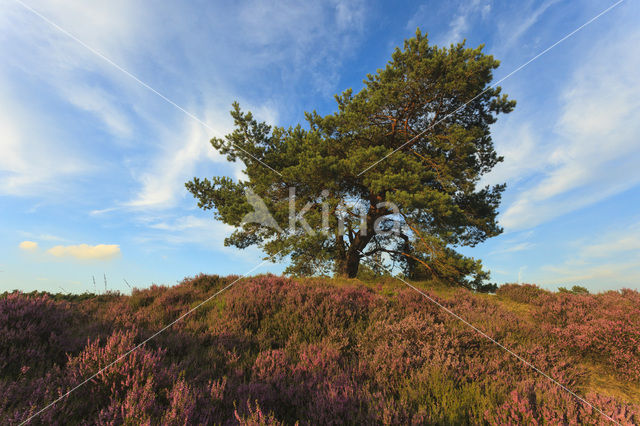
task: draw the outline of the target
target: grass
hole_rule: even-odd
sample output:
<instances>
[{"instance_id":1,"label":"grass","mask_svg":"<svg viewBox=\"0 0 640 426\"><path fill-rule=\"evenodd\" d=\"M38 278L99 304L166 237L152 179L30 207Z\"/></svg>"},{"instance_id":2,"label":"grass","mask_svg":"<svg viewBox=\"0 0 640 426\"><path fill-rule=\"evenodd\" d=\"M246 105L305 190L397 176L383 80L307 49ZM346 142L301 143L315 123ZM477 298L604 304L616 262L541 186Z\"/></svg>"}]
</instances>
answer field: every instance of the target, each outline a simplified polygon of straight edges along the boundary
<instances>
[{"instance_id":1,"label":"grass","mask_svg":"<svg viewBox=\"0 0 640 426\"><path fill-rule=\"evenodd\" d=\"M334 418L346 423L498 424L538 422L599 424L602 419L553 383L397 279L386 277L374 280L314 278L287 279L268 275L243 279L139 349L139 354L87 386L82 398L72 398L51 410L41 422L60 422L100 415L104 421L119 423L233 423L256 424L270 416L282 424L330 423ZM433 281L412 283L452 311L625 424L640 423L640 360L633 340L640 337L640 292L605 292L597 295L546 292L534 286L505 285L495 294L479 294ZM156 332L233 281L236 277L197 276L172 287L154 286L125 295L61 295L6 293L0 297L0 339L8 350L0 354L0 417L18 423L29 411L43 405L106 361Z\"/></svg>"}]
</instances>

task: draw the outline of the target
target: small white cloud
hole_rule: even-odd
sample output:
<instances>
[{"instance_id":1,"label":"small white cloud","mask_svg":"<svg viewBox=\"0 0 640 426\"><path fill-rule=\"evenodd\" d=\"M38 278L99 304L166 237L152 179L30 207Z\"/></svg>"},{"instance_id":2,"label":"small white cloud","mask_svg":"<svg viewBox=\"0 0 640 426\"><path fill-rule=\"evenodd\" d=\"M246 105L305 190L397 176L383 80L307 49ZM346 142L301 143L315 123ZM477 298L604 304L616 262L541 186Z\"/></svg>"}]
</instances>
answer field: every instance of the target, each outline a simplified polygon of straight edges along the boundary
<instances>
[{"instance_id":1,"label":"small white cloud","mask_svg":"<svg viewBox=\"0 0 640 426\"><path fill-rule=\"evenodd\" d=\"M95 259L104 260L111 259L120 255L121 253L119 245L110 245L100 244L93 246L86 244L82 244L78 245L71 245L67 246L59 245L53 247L47 251L50 254L57 257L73 257L79 259Z\"/></svg>"},{"instance_id":2,"label":"small white cloud","mask_svg":"<svg viewBox=\"0 0 640 426\"><path fill-rule=\"evenodd\" d=\"M490 3L488 3L483 6L482 5L481 13L482 19L486 19L489 15L491 11L492 7Z\"/></svg>"},{"instance_id":3,"label":"small white cloud","mask_svg":"<svg viewBox=\"0 0 640 426\"><path fill-rule=\"evenodd\" d=\"M114 211L118 209L117 207L110 207L108 208L91 210L89 213L91 215L100 215Z\"/></svg>"},{"instance_id":4,"label":"small white cloud","mask_svg":"<svg viewBox=\"0 0 640 426\"><path fill-rule=\"evenodd\" d=\"M336 13L335 17L337 26L340 30L347 30L352 29L355 27L359 29L364 25L364 15L366 11L366 6L363 1L353 1L349 2L341 1L334 1Z\"/></svg>"},{"instance_id":5,"label":"small white cloud","mask_svg":"<svg viewBox=\"0 0 640 426\"><path fill-rule=\"evenodd\" d=\"M26 251L34 251L38 249L38 244L37 242L29 241L24 241L19 244L19 248Z\"/></svg>"},{"instance_id":6,"label":"small white cloud","mask_svg":"<svg viewBox=\"0 0 640 426\"><path fill-rule=\"evenodd\" d=\"M442 44L449 44L458 42L462 41L463 35L469 28L469 19L467 14L460 14L453 19L450 24L450 31L445 37L446 42Z\"/></svg>"}]
</instances>

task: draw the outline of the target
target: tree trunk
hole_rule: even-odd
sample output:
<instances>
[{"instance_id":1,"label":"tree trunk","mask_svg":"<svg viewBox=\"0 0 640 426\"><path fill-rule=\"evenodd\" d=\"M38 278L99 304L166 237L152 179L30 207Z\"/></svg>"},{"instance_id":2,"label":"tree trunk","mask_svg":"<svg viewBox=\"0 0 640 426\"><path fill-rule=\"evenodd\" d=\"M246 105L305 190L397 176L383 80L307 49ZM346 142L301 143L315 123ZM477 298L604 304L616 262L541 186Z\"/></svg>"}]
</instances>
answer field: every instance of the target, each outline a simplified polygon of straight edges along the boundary
<instances>
[{"instance_id":1,"label":"tree trunk","mask_svg":"<svg viewBox=\"0 0 640 426\"><path fill-rule=\"evenodd\" d=\"M348 251L345 258L336 260L337 263L336 268L336 272L337 276L347 278L355 278L357 275L359 267L360 259L361 258L359 254Z\"/></svg>"},{"instance_id":2,"label":"tree trunk","mask_svg":"<svg viewBox=\"0 0 640 426\"><path fill-rule=\"evenodd\" d=\"M350 244L347 249L341 236L336 233L337 246L338 250L338 257L336 260L336 274L341 277L355 278L358 272L360 261L362 257L361 251L363 251L373 236L375 220L382 214L375 206L376 200L372 200L366 219L364 226L358 232ZM384 214L387 212L381 212Z\"/></svg>"}]
</instances>

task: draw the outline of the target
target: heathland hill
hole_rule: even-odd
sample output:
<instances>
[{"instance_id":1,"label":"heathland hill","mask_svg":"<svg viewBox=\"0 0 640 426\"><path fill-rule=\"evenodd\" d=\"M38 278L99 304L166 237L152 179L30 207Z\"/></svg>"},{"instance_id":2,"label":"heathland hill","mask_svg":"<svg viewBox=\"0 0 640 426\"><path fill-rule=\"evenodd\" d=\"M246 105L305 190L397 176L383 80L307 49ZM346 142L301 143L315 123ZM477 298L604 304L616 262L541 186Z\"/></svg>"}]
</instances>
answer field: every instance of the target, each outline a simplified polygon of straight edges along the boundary
<instances>
[{"instance_id":1,"label":"heathland hill","mask_svg":"<svg viewBox=\"0 0 640 426\"><path fill-rule=\"evenodd\" d=\"M267 276L242 279L109 367L110 363L234 281L236 277L199 276L172 287L155 286L126 295L114 294L73 296L13 293L0 295L0 424L20 423L108 365L107 369L32 419L32 423L169 424L375 424L607 424L610 418L623 424L640 424L640 293L629 290L597 294L551 293L530 285L504 285L493 296L429 283L413 283L415 290L392 278L366 283L357 280L295 279ZM500 347L476 330L480 330L504 346Z\"/></svg>"}]
</instances>

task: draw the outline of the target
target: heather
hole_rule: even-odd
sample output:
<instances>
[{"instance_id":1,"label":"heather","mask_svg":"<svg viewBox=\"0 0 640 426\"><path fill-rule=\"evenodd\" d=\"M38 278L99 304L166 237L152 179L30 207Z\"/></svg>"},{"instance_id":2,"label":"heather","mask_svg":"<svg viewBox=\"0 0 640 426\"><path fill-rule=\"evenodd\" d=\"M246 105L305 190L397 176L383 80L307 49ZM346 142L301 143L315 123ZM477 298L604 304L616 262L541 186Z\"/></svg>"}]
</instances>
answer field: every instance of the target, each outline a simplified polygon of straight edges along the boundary
<instances>
[{"instance_id":1,"label":"heather","mask_svg":"<svg viewBox=\"0 0 640 426\"><path fill-rule=\"evenodd\" d=\"M33 424L363 424L601 424L609 422L600 413L578 400L404 284L391 278L368 282L314 278L292 279L273 276L261 276L242 280L117 363L35 418ZM123 294L73 296L13 293L0 296L0 417L2 424L18 424L237 278L200 275L172 287L156 286ZM640 423L640 293L630 290L592 294L545 291L531 285L506 285L491 296L425 282L416 284L431 297L482 330L622 424Z\"/></svg>"}]
</instances>

